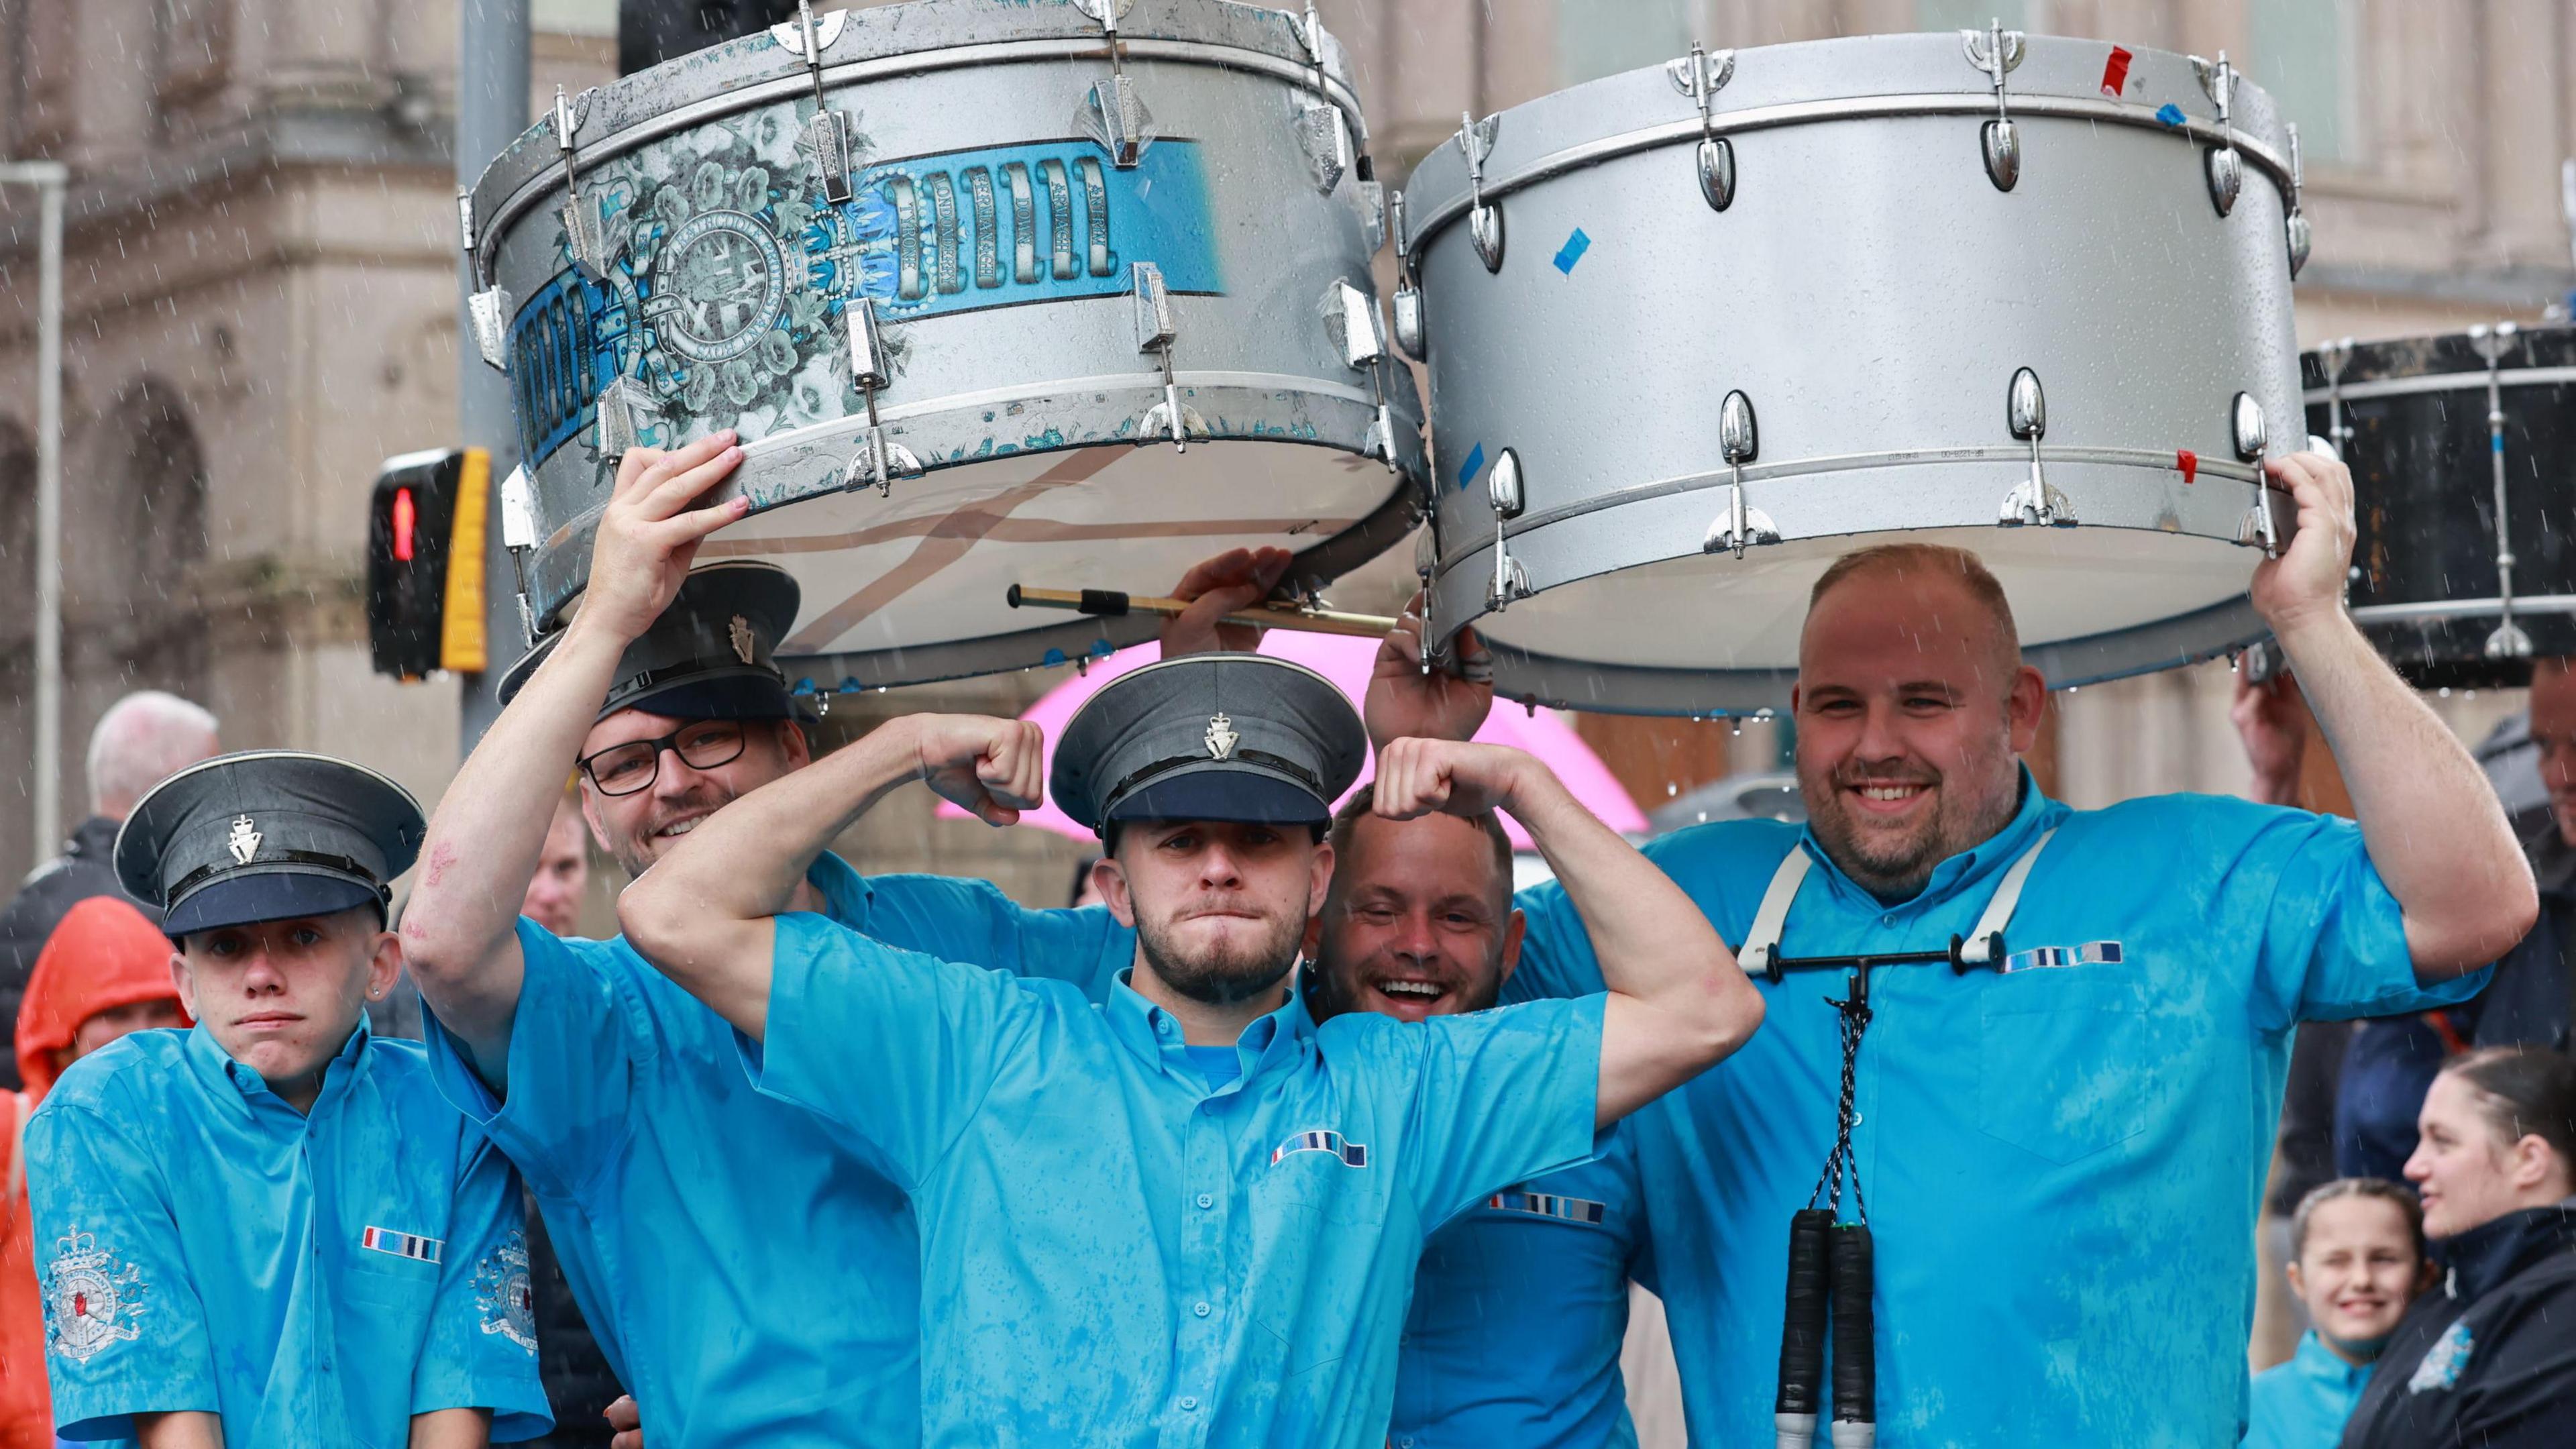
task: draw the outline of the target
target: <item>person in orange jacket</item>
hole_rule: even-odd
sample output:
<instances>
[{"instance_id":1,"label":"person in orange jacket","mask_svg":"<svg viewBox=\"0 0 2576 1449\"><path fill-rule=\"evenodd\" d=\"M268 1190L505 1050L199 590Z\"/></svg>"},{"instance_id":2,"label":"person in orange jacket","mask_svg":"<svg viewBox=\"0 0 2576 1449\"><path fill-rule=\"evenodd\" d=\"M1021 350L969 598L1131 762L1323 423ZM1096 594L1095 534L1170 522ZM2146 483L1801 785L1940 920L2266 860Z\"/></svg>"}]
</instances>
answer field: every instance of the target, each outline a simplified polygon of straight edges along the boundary
<instances>
[{"instance_id":1,"label":"person in orange jacket","mask_svg":"<svg viewBox=\"0 0 2576 1449\"><path fill-rule=\"evenodd\" d=\"M1 1094L0 1175L5 1175L5 1195L0 1195L0 1449L54 1449L55 1439L46 1375L44 1310L32 1256L31 1216L21 1151L26 1122L55 1080L74 1061L135 1030L191 1026L173 983L171 943L151 921L123 898L97 895L74 904L45 942L32 971L16 1027L15 1055L25 1090Z\"/></svg>"}]
</instances>

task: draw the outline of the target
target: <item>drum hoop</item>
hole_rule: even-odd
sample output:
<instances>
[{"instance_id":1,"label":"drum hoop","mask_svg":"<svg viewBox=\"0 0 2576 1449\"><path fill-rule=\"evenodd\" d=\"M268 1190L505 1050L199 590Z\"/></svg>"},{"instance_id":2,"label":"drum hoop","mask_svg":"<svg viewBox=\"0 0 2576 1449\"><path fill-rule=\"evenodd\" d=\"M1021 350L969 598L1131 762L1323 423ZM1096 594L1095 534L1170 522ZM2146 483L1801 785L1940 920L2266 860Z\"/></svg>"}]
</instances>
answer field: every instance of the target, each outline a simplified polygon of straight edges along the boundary
<instances>
[{"instance_id":1,"label":"drum hoop","mask_svg":"<svg viewBox=\"0 0 2576 1449\"><path fill-rule=\"evenodd\" d=\"M2502 387L2576 384L2576 366L2549 367L2501 370L2493 375L2483 370L2436 373L2373 380L2304 390L2303 401L2311 405L2438 392L2484 392L2491 378Z\"/></svg>"},{"instance_id":2,"label":"drum hoop","mask_svg":"<svg viewBox=\"0 0 2576 1449\"><path fill-rule=\"evenodd\" d=\"M2031 451L2027 446L1983 445L1828 456L1741 468L1740 482L1933 464L1990 463L2029 465ZM1506 540L1605 509L1730 486L1740 481L1737 469L1721 469L1634 485L1514 519L1502 527ZM2175 465L2174 453L2140 449L2058 446L2043 446L2040 451L2043 462L2105 464L2171 474ZM2201 457L2196 466L2199 477L2232 481L2253 489L2261 475L2253 465ZM1442 580L1453 570L1490 555L1491 538L1480 529L1473 534L1471 545L1434 565L1433 578Z\"/></svg>"},{"instance_id":3,"label":"drum hoop","mask_svg":"<svg viewBox=\"0 0 2576 1449\"><path fill-rule=\"evenodd\" d=\"M1711 114L1707 131L1696 116L1569 146L1543 156L1518 170L1485 180L1480 193L1485 205L1560 175L1639 152L1745 132L1860 119L1994 115L1994 98L1984 94L1902 94L1790 103ZM2014 93L2011 101L2015 117L2047 117L2119 124L2166 134L2181 134L2211 147L2231 142L2287 193L2291 171L2282 155L2242 131L2224 131L2214 122L2192 117L2168 126L2155 111L2136 104L2102 99ZM1476 194L1465 191L1412 215L1412 236L1398 239L1400 253L1416 257L1434 235L1466 214L1475 204Z\"/></svg>"},{"instance_id":4,"label":"drum hoop","mask_svg":"<svg viewBox=\"0 0 2576 1449\"><path fill-rule=\"evenodd\" d=\"M948 47L829 66L822 73L826 89L870 81L992 64L1098 58L1104 50L1098 37L998 42ZM814 83L810 73L799 72L696 100L575 150L572 164L581 172L695 125L783 100L811 95ZM1127 39L1119 47L1127 60L1162 60L1201 64L1271 77L1308 91L1315 87L1314 68L1265 53L1207 42ZM562 186L561 167L547 166L536 171L476 225L476 247L484 276L494 275L500 246L513 224ZM1337 78L1327 77L1323 88L1327 97L1352 117L1361 114L1358 96ZM510 154L506 152L492 164L497 168Z\"/></svg>"},{"instance_id":5,"label":"drum hoop","mask_svg":"<svg viewBox=\"0 0 2576 1449\"><path fill-rule=\"evenodd\" d=\"M2349 613L2356 624L2434 622L2456 619L2498 618L2507 611L2502 598L2490 597L2369 605L2350 608ZM2537 614L2576 614L2576 595L2517 595L2510 603L2514 615Z\"/></svg>"}]
</instances>

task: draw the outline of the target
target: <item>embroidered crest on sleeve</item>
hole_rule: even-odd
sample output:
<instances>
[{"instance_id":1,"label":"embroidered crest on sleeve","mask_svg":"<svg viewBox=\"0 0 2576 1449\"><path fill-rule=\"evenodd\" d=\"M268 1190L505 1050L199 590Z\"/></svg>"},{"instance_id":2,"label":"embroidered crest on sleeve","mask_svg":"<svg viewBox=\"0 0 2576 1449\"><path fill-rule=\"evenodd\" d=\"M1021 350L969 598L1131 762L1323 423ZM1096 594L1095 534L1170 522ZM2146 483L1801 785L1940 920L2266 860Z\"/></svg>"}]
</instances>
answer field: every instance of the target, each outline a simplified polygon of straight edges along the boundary
<instances>
[{"instance_id":1,"label":"embroidered crest on sleeve","mask_svg":"<svg viewBox=\"0 0 2576 1449\"><path fill-rule=\"evenodd\" d=\"M1271 1164L1276 1165L1290 1156L1302 1152L1324 1152L1336 1157L1346 1165L1355 1168L1366 1168L1368 1160L1367 1145L1347 1142L1339 1132L1327 1130L1310 1130L1294 1134L1277 1146L1270 1157Z\"/></svg>"},{"instance_id":2,"label":"embroidered crest on sleeve","mask_svg":"<svg viewBox=\"0 0 2576 1449\"><path fill-rule=\"evenodd\" d=\"M2408 1382L2409 1394L2454 1388L2475 1349L2473 1334L2466 1322L2454 1322L2427 1351Z\"/></svg>"},{"instance_id":3,"label":"embroidered crest on sleeve","mask_svg":"<svg viewBox=\"0 0 2576 1449\"><path fill-rule=\"evenodd\" d=\"M98 1247L94 1235L74 1229L55 1243L55 1253L43 1270L43 1304L51 1351L79 1365L115 1344L140 1338L140 1330L133 1321L144 1313L143 1298L147 1289L139 1267L121 1262L112 1251Z\"/></svg>"},{"instance_id":4,"label":"embroidered crest on sleeve","mask_svg":"<svg viewBox=\"0 0 2576 1449\"><path fill-rule=\"evenodd\" d=\"M523 1233L512 1232L477 1266L475 1282L483 1334L499 1334L533 1355L537 1350L529 1256Z\"/></svg>"}]
</instances>

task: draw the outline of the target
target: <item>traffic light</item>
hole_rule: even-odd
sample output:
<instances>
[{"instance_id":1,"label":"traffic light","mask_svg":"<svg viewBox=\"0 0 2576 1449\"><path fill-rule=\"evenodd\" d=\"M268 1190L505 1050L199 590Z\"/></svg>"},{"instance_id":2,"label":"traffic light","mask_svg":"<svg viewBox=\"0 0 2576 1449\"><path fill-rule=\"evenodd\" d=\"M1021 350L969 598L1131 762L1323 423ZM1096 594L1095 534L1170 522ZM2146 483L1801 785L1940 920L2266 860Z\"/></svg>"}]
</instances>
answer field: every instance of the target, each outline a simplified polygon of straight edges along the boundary
<instances>
[{"instance_id":1,"label":"traffic light","mask_svg":"<svg viewBox=\"0 0 2576 1449\"><path fill-rule=\"evenodd\" d=\"M386 460L373 487L369 519L366 604L372 662L375 671L412 682L436 670L478 672L488 668L484 568L489 489L489 454L482 447L411 453Z\"/></svg>"}]
</instances>

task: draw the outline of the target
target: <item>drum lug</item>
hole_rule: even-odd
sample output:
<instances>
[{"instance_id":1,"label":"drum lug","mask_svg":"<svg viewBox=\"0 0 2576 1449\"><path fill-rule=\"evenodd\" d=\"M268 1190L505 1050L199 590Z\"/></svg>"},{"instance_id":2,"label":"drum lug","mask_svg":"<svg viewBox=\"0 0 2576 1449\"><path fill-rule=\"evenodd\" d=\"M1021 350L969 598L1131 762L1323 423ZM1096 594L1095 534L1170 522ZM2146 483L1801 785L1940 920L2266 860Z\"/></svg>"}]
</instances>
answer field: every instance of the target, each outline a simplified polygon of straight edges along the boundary
<instances>
[{"instance_id":1,"label":"drum lug","mask_svg":"<svg viewBox=\"0 0 2576 1449\"><path fill-rule=\"evenodd\" d=\"M1349 130L1339 106L1308 100L1299 106L1295 127L1298 140L1319 193L1330 195L1353 164L1354 158Z\"/></svg>"},{"instance_id":2,"label":"drum lug","mask_svg":"<svg viewBox=\"0 0 2576 1449\"><path fill-rule=\"evenodd\" d=\"M483 361L492 368L507 371L507 327L512 305L506 291L497 285L469 295L468 306L476 348Z\"/></svg>"},{"instance_id":3,"label":"drum lug","mask_svg":"<svg viewBox=\"0 0 2576 1449\"><path fill-rule=\"evenodd\" d=\"M2261 405L2250 393L2239 391L2231 403L2231 441L2240 461L2251 463L2260 461L2268 442L2268 425Z\"/></svg>"},{"instance_id":4,"label":"drum lug","mask_svg":"<svg viewBox=\"0 0 2576 1449\"><path fill-rule=\"evenodd\" d=\"M1167 286L1157 265L1143 262L1132 264L1138 352L1159 358L1164 396L1134 423L1136 443L1141 446L1169 440L1183 454L1189 441L1207 439L1210 430L1197 410L1182 401L1176 382L1173 353L1177 338L1177 323L1171 308Z\"/></svg>"},{"instance_id":5,"label":"drum lug","mask_svg":"<svg viewBox=\"0 0 2576 1449\"><path fill-rule=\"evenodd\" d=\"M2508 320L2491 326L2474 325L2467 330L2471 346L2488 364L2487 390L2489 446L2497 551L2499 623L2483 645L2489 659L2519 659L2531 656L2534 645L2514 620L2514 563L2508 504L2508 469L2505 428L2508 418L2501 405L2501 360L2515 345L2520 328Z\"/></svg>"},{"instance_id":6,"label":"drum lug","mask_svg":"<svg viewBox=\"0 0 2576 1449\"><path fill-rule=\"evenodd\" d=\"M843 492L853 492L871 486L876 487L882 497L890 497L892 481L898 477L918 477L924 471L918 457L901 444L892 441L883 424L871 422L864 436L865 446L852 458L843 480Z\"/></svg>"},{"instance_id":7,"label":"drum lug","mask_svg":"<svg viewBox=\"0 0 2576 1449\"><path fill-rule=\"evenodd\" d=\"M800 137L800 146L814 156L825 201L836 206L852 200L853 143L849 118L829 105L824 85L822 54L838 41L847 12L832 11L817 20L810 0L799 0L797 20L769 27L771 40L804 60L809 72L815 108Z\"/></svg>"},{"instance_id":8,"label":"drum lug","mask_svg":"<svg viewBox=\"0 0 2576 1449\"><path fill-rule=\"evenodd\" d=\"M1471 187L1471 207L1468 218L1471 239L1481 262L1490 273L1498 273L1504 256L1504 224L1499 207L1485 203L1482 192L1484 163L1497 141L1500 116L1492 116L1481 122L1462 113L1462 127L1456 139L1469 167Z\"/></svg>"},{"instance_id":9,"label":"drum lug","mask_svg":"<svg viewBox=\"0 0 2576 1449\"><path fill-rule=\"evenodd\" d=\"M849 202L855 196L851 181L853 145L848 115L838 110L820 109L808 120L800 144L813 155L824 198L829 203L837 205Z\"/></svg>"},{"instance_id":10,"label":"drum lug","mask_svg":"<svg viewBox=\"0 0 2576 1449\"><path fill-rule=\"evenodd\" d=\"M1981 151L1987 175L1998 190L2008 192L2016 186L2022 162L2017 128L2009 113L2007 75L2021 63L2026 49L2021 31L2005 31L1996 22L1983 32L1963 28L1959 33L1967 62L1988 76L1996 104L1996 116L1981 127Z\"/></svg>"},{"instance_id":11,"label":"drum lug","mask_svg":"<svg viewBox=\"0 0 2576 1449\"><path fill-rule=\"evenodd\" d=\"M598 420L598 447L602 460L613 469L628 451L641 444L646 419L660 419L660 405L630 378L618 376L598 396L595 403Z\"/></svg>"},{"instance_id":12,"label":"drum lug","mask_svg":"<svg viewBox=\"0 0 2576 1449\"><path fill-rule=\"evenodd\" d=\"M867 418L866 445L852 460L844 477L844 492L875 485L883 496L890 496L893 478L919 476L923 470L917 457L900 444L891 441L879 417L878 394L892 383L890 352L875 313L873 298L861 297L847 312L853 383L861 391Z\"/></svg>"},{"instance_id":13,"label":"drum lug","mask_svg":"<svg viewBox=\"0 0 2576 1449\"><path fill-rule=\"evenodd\" d=\"M604 279L615 256L595 201L584 198L578 182L579 171L574 139L579 126L579 114L561 86L557 87L551 117L561 160L567 200L560 213L572 259L593 278Z\"/></svg>"},{"instance_id":14,"label":"drum lug","mask_svg":"<svg viewBox=\"0 0 2576 1449\"><path fill-rule=\"evenodd\" d=\"M456 192L459 223L460 250L470 259L475 251L475 210L472 192L469 188L460 185Z\"/></svg>"},{"instance_id":15,"label":"drum lug","mask_svg":"<svg viewBox=\"0 0 2576 1449\"><path fill-rule=\"evenodd\" d=\"M1489 612L1501 613L1515 600L1529 597L1533 594L1524 565L1509 555L1505 523L1523 512L1526 503L1520 467L1515 449L1503 448L1488 474L1488 501L1497 522L1494 548L1495 572L1486 600Z\"/></svg>"},{"instance_id":16,"label":"drum lug","mask_svg":"<svg viewBox=\"0 0 2576 1449\"><path fill-rule=\"evenodd\" d=\"M2312 231L2302 207L2303 175L2298 129L2295 123L2286 123L2290 170L2290 188L2285 226L2290 276L2295 279L2308 260L2312 247Z\"/></svg>"},{"instance_id":17,"label":"drum lug","mask_svg":"<svg viewBox=\"0 0 2576 1449\"><path fill-rule=\"evenodd\" d=\"M1101 146L1118 169L1129 169L1138 165L1145 150L1157 137L1156 123L1132 80L1121 74L1093 84L1077 113L1075 122L1085 136Z\"/></svg>"},{"instance_id":18,"label":"drum lug","mask_svg":"<svg viewBox=\"0 0 2576 1449\"><path fill-rule=\"evenodd\" d=\"M1710 54L1696 41L1689 55L1667 63L1667 74L1677 89L1694 100L1701 125L1701 139L1696 149L1696 167L1701 193L1713 210L1723 212L1732 203L1735 187L1735 165L1731 141L1716 134L1711 105L1714 94L1728 83L1735 65L1735 52L1730 49Z\"/></svg>"},{"instance_id":19,"label":"drum lug","mask_svg":"<svg viewBox=\"0 0 2576 1449\"><path fill-rule=\"evenodd\" d=\"M2030 444L2030 470L2028 476L2006 495L1999 506L1998 526L2072 526L2078 521L2068 498L2045 479L2041 448L2047 424L2044 391L2032 368L2017 369L2008 388L2008 427L2014 439Z\"/></svg>"},{"instance_id":20,"label":"drum lug","mask_svg":"<svg viewBox=\"0 0 2576 1449\"><path fill-rule=\"evenodd\" d=\"M2203 88L2214 103L2222 138L2221 144L2206 153L2205 170L2212 204L2221 218L2230 215L2243 187L2243 160L2233 141L2232 106L2236 72L2223 49L2214 62L2197 56L2189 57Z\"/></svg>"},{"instance_id":21,"label":"drum lug","mask_svg":"<svg viewBox=\"0 0 2576 1449\"><path fill-rule=\"evenodd\" d=\"M1383 184L1369 178L1370 170L1367 156L1361 156L1357 168L1361 178L1355 182L1351 192L1351 204L1361 222L1367 253L1373 257L1386 240L1386 193Z\"/></svg>"},{"instance_id":22,"label":"drum lug","mask_svg":"<svg viewBox=\"0 0 2576 1449\"><path fill-rule=\"evenodd\" d=\"M525 581L525 559L537 542L532 480L523 462L506 475L499 488L499 506L502 543L511 555L517 585L516 600L527 647L533 647L535 640L535 620Z\"/></svg>"},{"instance_id":23,"label":"drum lug","mask_svg":"<svg viewBox=\"0 0 2576 1449\"><path fill-rule=\"evenodd\" d=\"M1726 507L1711 524L1702 541L1703 554L1729 550L1740 560L1749 545L1780 543L1781 535L1767 514L1750 506L1742 475L1743 466L1758 457L1758 428L1753 406L1742 390L1733 390L1723 399L1719 419L1719 440L1722 453L1734 476L1727 488Z\"/></svg>"},{"instance_id":24,"label":"drum lug","mask_svg":"<svg viewBox=\"0 0 2576 1449\"><path fill-rule=\"evenodd\" d=\"M1393 320L1392 325L1393 338L1397 346L1407 357L1416 362L1426 361L1423 298L1418 288L1407 286L1398 288L1392 299Z\"/></svg>"},{"instance_id":25,"label":"drum lug","mask_svg":"<svg viewBox=\"0 0 2576 1449\"><path fill-rule=\"evenodd\" d=\"M1354 370L1370 369L1386 355L1386 342L1374 298L1346 281L1337 281L1324 299L1323 310L1327 331L1345 364Z\"/></svg>"}]
</instances>

